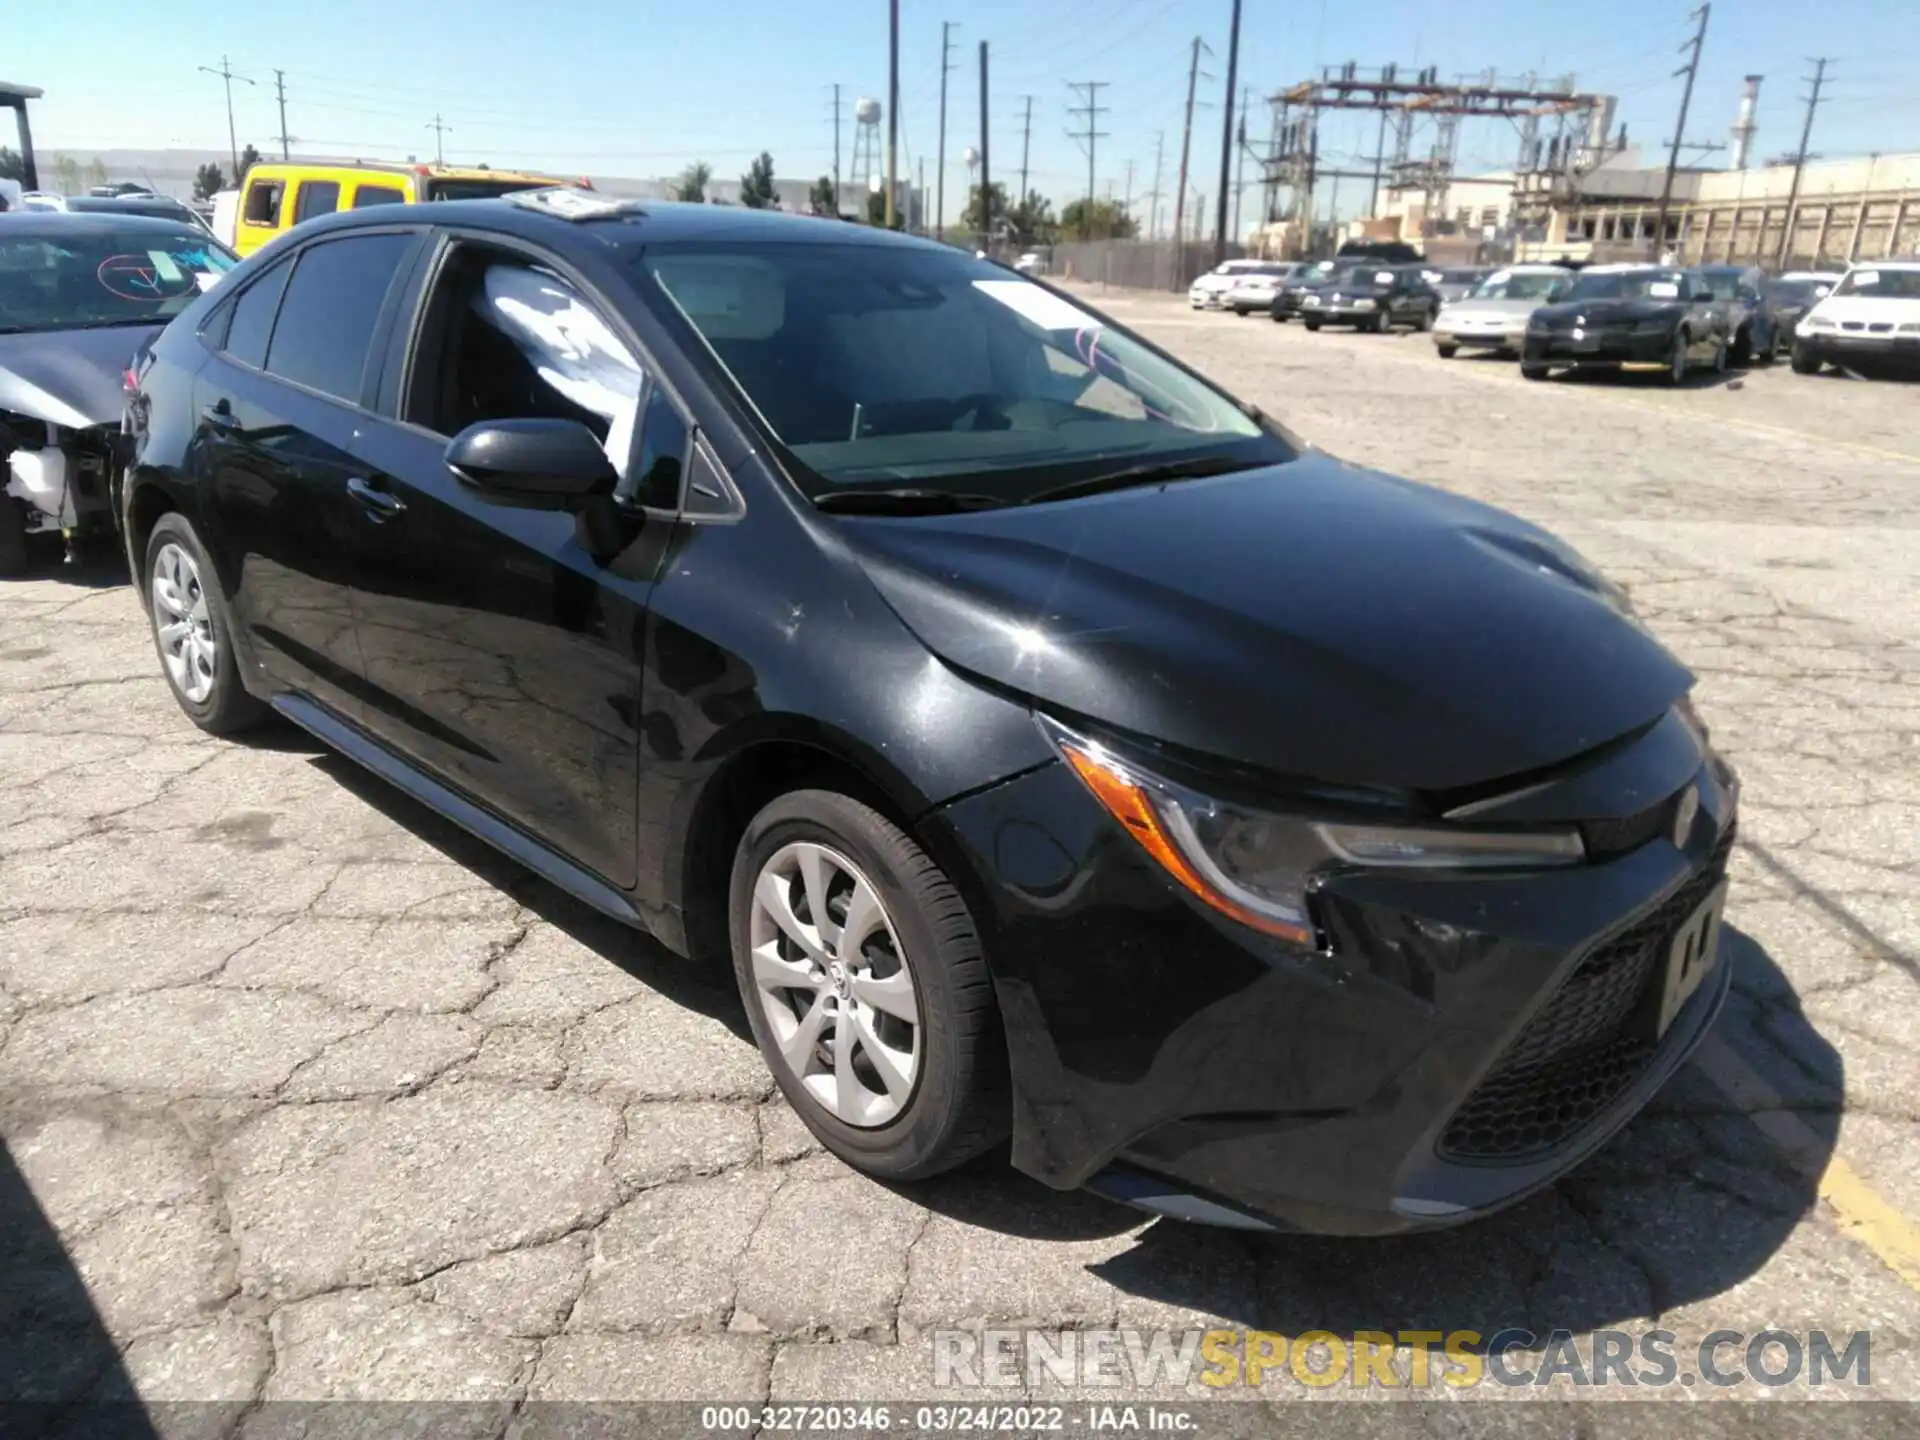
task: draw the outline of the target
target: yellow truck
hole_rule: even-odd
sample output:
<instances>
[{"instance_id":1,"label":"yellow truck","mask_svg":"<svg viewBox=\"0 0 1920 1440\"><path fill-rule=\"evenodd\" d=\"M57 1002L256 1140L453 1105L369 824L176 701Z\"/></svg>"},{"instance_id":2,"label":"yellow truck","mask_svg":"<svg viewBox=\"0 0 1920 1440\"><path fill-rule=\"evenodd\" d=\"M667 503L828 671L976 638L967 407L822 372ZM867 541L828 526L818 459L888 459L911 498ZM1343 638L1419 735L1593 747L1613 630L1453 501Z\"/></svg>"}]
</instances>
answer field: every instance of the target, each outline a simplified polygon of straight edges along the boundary
<instances>
[{"instance_id":1,"label":"yellow truck","mask_svg":"<svg viewBox=\"0 0 1920 1440\"><path fill-rule=\"evenodd\" d=\"M407 164L364 161L328 163L258 162L248 170L240 188L231 244L243 258L301 222L340 210L380 205L485 198L521 190L568 184L591 187L584 178L566 179L541 174L427 164Z\"/></svg>"}]
</instances>

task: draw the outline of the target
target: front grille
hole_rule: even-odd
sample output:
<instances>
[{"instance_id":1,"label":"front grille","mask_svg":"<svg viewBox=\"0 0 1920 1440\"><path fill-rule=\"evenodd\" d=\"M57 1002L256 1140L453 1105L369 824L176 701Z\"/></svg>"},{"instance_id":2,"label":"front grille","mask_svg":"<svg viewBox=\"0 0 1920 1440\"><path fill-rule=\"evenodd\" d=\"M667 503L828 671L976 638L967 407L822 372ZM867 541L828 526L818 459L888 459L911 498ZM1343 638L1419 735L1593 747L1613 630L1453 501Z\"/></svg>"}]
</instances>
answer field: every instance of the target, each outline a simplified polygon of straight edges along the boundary
<instances>
[{"instance_id":1,"label":"front grille","mask_svg":"<svg viewBox=\"0 0 1920 1440\"><path fill-rule=\"evenodd\" d=\"M1734 838L1730 826L1705 867L1642 919L1617 936L1595 947L1529 1022L1493 1070L1477 1085L1446 1127L1437 1150L1445 1158L1482 1163L1514 1163L1548 1153L1570 1140L1642 1074L1659 1047L1646 1026L1639 1025L1650 986L1674 933L1721 880Z\"/></svg>"}]
</instances>

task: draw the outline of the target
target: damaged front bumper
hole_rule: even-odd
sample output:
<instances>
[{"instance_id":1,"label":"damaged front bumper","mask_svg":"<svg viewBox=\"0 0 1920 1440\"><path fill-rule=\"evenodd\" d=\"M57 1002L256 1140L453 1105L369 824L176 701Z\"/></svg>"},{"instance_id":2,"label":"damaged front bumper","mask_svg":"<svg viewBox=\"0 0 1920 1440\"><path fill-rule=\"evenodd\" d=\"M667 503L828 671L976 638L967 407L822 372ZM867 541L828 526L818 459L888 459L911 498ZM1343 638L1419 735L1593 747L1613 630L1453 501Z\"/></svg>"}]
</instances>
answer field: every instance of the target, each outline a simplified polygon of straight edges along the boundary
<instances>
[{"instance_id":1,"label":"damaged front bumper","mask_svg":"<svg viewBox=\"0 0 1920 1440\"><path fill-rule=\"evenodd\" d=\"M0 452L5 454L5 495L23 505L26 532L86 533L111 529L116 522L115 479L124 467L129 439L118 425L100 425L77 430L14 415L0 415Z\"/></svg>"}]
</instances>

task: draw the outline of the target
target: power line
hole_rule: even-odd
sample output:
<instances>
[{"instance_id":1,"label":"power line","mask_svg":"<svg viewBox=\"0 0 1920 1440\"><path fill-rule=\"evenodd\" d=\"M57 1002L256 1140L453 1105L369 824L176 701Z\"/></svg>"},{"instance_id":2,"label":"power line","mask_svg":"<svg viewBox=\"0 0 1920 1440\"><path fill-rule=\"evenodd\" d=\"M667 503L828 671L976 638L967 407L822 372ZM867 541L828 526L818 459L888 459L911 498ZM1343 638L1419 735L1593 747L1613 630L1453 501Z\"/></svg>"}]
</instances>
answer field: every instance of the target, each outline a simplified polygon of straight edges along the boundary
<instances>
[{"instance_id":1,"label":"power line","mask_svg":"<svg viewBox=\"0 0 1920 1440\"><path fill-rule=\"evenodd\" d=\"M1095 182L1097 141L1108 133L1097 129L1098 117L1111 108L1098 104L1098 92L1109 83L1104 81L1067 82L1070 89L1085 97L1085 105L1068 107L1069 115L1084 116L1086 128L1082 131L1068 131L1068 136L1082 146L1088 158L1087 203L1082 220L1082 239L1090 239L1095 199Z\"/></svg>"},{"instance_id":2,"label":"power line","mask_svg":"<svg viewBox=\"0 0 1920 1440\"><path fill-rule=\"evenodd\" d=\"M1680 149L1683 143L1687 116L1711 8L1710 3L1703 3L1692 15L1699 23L1693 36L1682 48L1690 51L1688 62L1681 70L1674 71L1675 76L1684 73L1686 79L1664 179L1655 226L1655 245L1664 248L1666 241L1666 225Z\"/></svg>"},{"instance_id":3,"label":"power line","mask_svg":"<svg viewBox=\"0 0 1920 1440\"><path fill-rule=\"evenodd\" d=\"M1828 57L1821 57L1814 60L1816 67L1814 75L1809 78L1812 88L1808 97L1802 132L1795 157L1793 174L1786 206L1786 218L1777 263L1783 266L1787 263L1796 226L1795 209L1806 160L1813 121L1820 102L1825 69L1830 62Z\"/></svg>"},{"instance_id":4,"label":"power line","mask_svg":"<svg viewBox=\"0 0 1920 1440\"><path fill-rule=\"evenodd\" d=\"M226 106L230 137L230 156L237 184L239 176L239 155L233 108L231 84L237 79L248 85L256 84L253 80L233 72L227 56L223 54L219 69L204 65L198 67L199 71L220 76L223 80L225 87Z\"/></svg>"}]
</instances>

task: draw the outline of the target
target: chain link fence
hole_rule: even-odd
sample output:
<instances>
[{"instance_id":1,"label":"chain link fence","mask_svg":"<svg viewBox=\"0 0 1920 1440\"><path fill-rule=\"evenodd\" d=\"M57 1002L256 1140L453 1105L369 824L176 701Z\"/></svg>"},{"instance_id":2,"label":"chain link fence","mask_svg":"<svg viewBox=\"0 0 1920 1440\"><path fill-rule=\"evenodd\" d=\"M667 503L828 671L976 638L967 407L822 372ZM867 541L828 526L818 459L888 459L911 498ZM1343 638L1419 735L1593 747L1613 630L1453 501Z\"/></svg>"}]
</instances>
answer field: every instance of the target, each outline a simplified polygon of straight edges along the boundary
<instances>
[{"instance_id":1,"label":"chain link fence","mask_svg":"<svg viewBox=\"0 0 1920 1440\"><path fill-rule=\"evenodd\" d=\"M1214 251L1211 242L1178 245L1171 241L1133 241L1060 242L1053 245L1049 275L1054 278L1068 278L1118 287L1172 291L1184 290L1195 278L1214 268ZM1246 252L1242 245L1228 244L1227 258L1242 258Z\"/></svg>"}]
</instances>

